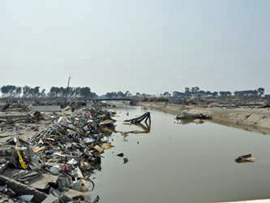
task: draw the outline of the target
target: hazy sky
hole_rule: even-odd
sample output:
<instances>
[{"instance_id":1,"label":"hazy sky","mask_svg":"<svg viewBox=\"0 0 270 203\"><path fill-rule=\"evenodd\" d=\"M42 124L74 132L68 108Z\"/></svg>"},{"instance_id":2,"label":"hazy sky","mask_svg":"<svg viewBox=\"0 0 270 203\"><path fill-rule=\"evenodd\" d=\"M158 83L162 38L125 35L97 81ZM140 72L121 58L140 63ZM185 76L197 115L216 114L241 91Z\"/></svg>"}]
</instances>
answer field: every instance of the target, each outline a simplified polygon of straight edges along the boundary
<instances>
[{"instance_id":1,"label":"hazy sky","mask_svg":"<svg viewBox=\"0 0 270 203\"><path fill-rule=\"evenodd\" d=\"M68 76L72 77L70 86L89 86L94 91L100 94L110 91L127 90L133 92L160 93L166 90L171 91L178 90L183 91L185 86L198 86L202 89L215 90L229 90L254 89L262 86L270 93L270 0L264 0L22 0L0 0L0 85L9 84L39 86L46 87L67 85Z\"/></svg>"}]
</instances>

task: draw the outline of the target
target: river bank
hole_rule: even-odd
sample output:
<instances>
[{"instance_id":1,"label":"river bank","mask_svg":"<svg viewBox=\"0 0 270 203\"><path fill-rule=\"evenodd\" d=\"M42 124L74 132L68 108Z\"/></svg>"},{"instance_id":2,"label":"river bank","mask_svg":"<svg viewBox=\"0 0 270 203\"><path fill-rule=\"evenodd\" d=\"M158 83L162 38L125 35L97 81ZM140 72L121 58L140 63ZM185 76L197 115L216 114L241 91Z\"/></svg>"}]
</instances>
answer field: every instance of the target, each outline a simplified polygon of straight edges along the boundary
<instances>
[{"instance_id":1,"label":"river bank","mask_svg":"<svg viewBox=\"0 0 270 203\"><path fill-rule=\"evenodd\" d=\"M151 130L138 134L128 133L128 136L123 137L127 132L144 131L139 125L126 125L123 121L142 115L148 111L140 106L127 106L123 107L112 107L116 113L116 131L121 133L113 133L111 139L114 147L104 152L102 162L102 171L96 173L93 177L95 181L95 192L94 196L99 195L102 203L118 202L120 203L127 202L132 203L139 202L158 203L170 201L173 202L223 202L242 201L269 198L269 186L270 176L268 178L270 158L267 152L270 142L269 137L253 132L249 132L209 122L201 125L192 124L190 125L180 125L173 121L175 117L173 114L164 113L160 111L151 110ZM250 152L257 160L253 163L239 164L234 160L239 156ZM122 158L115 155L122 153L128 158L128 162L124 163Z\"/></svg>"},{"instance_id":2,"label":"river bank","mask_svg":"<svg viewBox=\"0 0 270 203\"><path fill-rule=\"evenodd\" d=\"M197 114L202 113L212 117L212 122L218 123L224 125L240 128L245 130L259 132L265 134L270 134L270 108L260 108L262 109L254 108L232 108L210 107L188 106L173 104L162 102L142 102L139 104L145 108L158 110L164 112L176 115L186 112L192 114Z\"/></svg>"}]
</instances>

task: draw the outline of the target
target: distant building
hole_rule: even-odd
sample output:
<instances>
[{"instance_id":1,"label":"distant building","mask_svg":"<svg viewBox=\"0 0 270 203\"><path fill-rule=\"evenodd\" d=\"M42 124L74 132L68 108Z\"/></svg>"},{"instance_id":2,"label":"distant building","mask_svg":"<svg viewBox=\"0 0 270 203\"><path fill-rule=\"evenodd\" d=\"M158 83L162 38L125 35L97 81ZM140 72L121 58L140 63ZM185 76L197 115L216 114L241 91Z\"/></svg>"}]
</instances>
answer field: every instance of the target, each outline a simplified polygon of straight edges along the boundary
<instances>
[{"instance_id":1,"label":"distant building","mask_svg":"<svg viewBox=\"0 0 270 203\"><path fill-rule=\"evenodd\" d=\"M219 93L221 98L222 97L228 97L232 95L232 93L228 91L221 91Z\"/></svg>"},{"instance_id":2,"label":"distant building","mask_svg":"<svg viewBox=\"0 0 270 203\"><path fill-rule=\"evenodd\" d=\"M166 98L172 97L170 96L172 95L168 92L165 92L165 94L164 92L162 96Z\"/></svg>"},{"instance_id":3,"label":"distant building","mask_svg":"<svg viewBox=\"0 0 270 203\"><path fill-rule=\"evenodd\" d=\"M256 90L246 90L244 91L235 91L234 94L235 96L242 97L255 97L259 96L259 92Z\"/></svg>"},{"instance_id":4,"label":"distant building","mask_svg":"<svg viewBox=\"0 0 270 203\"><path fill-rule=\"evenodd\" d=\"M175 90L172 94L172 97L181 98L179 97L184 97L185 95L185 93L176 91Z\"/></svg>"}]
</instances>

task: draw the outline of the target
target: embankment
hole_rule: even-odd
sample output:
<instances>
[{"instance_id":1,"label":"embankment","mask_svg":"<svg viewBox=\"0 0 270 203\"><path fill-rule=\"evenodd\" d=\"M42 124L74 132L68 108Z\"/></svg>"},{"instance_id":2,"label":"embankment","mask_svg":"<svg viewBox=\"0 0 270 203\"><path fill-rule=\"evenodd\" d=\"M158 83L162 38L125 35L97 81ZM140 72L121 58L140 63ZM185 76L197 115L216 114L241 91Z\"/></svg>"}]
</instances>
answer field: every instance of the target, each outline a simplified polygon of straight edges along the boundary
<instances>
[{"instance_id":1,"label":"embankment","mask_svg":"<svg viewBox=\"0 0 270 203\"><path fill-rule=\"evenodd\" d=\"M181 112L186 112L191 114L195 114L202 113L208 115L212 117L212 122L235 127L250 131L254 131L266 134L270 134L270 108L263 108L259 109L255 108L230 108L210 107L186 106L173 104L169 104L162 102L141 102L140 105L146 108L153 109L176 115L183 113Z\"/></svg>"}]
</instances>

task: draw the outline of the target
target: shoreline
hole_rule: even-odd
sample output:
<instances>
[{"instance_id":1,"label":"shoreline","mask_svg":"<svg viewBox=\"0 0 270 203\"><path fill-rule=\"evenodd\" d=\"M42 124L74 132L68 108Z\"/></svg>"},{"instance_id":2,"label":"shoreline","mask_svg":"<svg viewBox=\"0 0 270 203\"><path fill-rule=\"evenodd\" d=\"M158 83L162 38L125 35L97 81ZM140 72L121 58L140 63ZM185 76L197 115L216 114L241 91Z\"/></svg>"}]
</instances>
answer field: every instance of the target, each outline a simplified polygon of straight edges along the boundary
<instances>
[{"instance_id":1,"label":"shoreline","mask_svg":"<svg viewBox=\"0 0 270 203\"><path fill-rule=\"evenodd\" d=\"M143 107L148 109L152 109L175 115L178 115L184 112L191 114L199 114L201 113L205 115L211 116L212 118L211 122L223 125L237 128L242 129L248 131L258 132L264 134L270 134L270 108L260 108L262 109L254 108L232 108L210 107L188 106L183 105L173 104L162 102L140 102L139 105Z\"/></svg>"}]
</instances>

